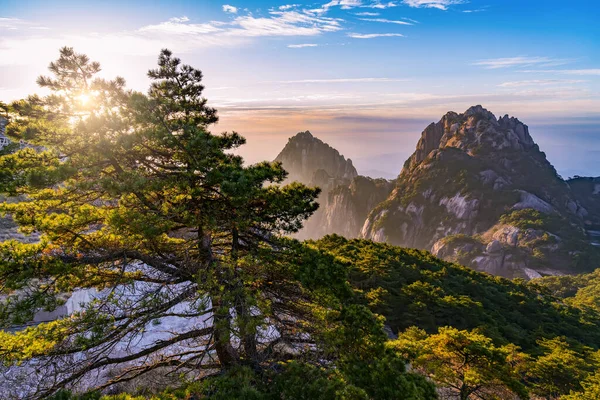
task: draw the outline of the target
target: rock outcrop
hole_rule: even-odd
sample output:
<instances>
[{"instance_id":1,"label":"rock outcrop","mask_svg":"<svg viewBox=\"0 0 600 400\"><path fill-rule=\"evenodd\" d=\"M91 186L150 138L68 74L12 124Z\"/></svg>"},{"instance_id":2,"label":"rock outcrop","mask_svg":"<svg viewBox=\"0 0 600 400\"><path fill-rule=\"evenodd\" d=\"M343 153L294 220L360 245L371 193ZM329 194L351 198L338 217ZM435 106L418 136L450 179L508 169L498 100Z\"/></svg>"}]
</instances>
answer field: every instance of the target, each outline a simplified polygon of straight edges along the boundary
<instances>
[{"instance_id":1,"label":"rock outcrop","mask_svg":"<svg viewBox=\"0 0 600 400\"><path fill-rule=\"evenodd\" d=\"M307 132L300 133L291 139L277 158L290 173L289 179L321 187L320 208L300 232L298 238L317 238L333 232L350 238L361 237L402 246L429 250L436 256L496 275L529 279L548 274L574 273L600 267L600 178L577 178L564 182L530 135L527 125L508 115L498 118L481 106L473 106L463 113L448 112L439 122L431 124L423 131L414 153L409 157L396 181L359 177L352 163L335 150Z\"/></svg>"},{"instance_id":2,"label":"rock outcrop","mask_svg":"<svg viewBox=\"0 0 600 400\"><path fill-rule=\"evenodd\" d=\"M584 215L583 214L584 222L587 228L595 230L600 230L600 177L581 177L577 176L567 181L578 203L582 205L588 213Z\"/></svg>"},{"instance_id":3,"label":"rock outcrop","mask_svg":"<svg viewBox=\"0 0 600 400\"><path fill-rule=\"evenodd\" d=\"M314 136L308 131L299 133L291 138L275 160L281 162L283 166L289 174L288 181L298 181L307 184L319 184L319 186L325 184L324 191L331 186L334 186L341 181L350 181L359 174L353 165L351 160L344 157L338 151Z\"/></svg>"},{"instance_id":4,"label":"rock outcrop","mask_svg":"<svg viewBox=\"0 0 600 400\"><path fill-rule=\"evenodd\" d=\"M361 229L370 211L376 206L386 199L393 188L393 183L384 179L374 179L362 176L356 176L349 185L339 185L329 192L328 197L323 209L324 216L322 220L321 230L317 231L317 236L321 236L329 234L338 234L350 238L355 238L360 236Z\"/></svg>"},{"instance_id":5,"label":"rock outcrop","mask_svg":"<svg viewBox=\"0 0 600 400\"><path fill-rule=\"evenodd\" d=\"M514 117L505 116L497 119L492 113L480 106L475 106L460 114L449 112L439 122L430 124L423 132L415 151L405 163L394 189L385 201L373 209L362 228L362 236L377 241L384 241L397 245L431 250L437 256L500 276L531 278L544 274L575 272L600 266L599 258L585 233L586 222L593 204L600 205L593 197L596 182L588 183L585 199L574 194L570 186L556 172L532 138L527 126Z\"/></svg>"},{"instance_id":6,"label":"rock outcrop","mask_svg":"<svg viewBox=\"0 0 600 400\"><path fill-rule=\"evenodd\" d=\"M361 228L370 211L378 204L387 198L393 187L391 182L384 179L375 179L359 176L351 160L344 157L338 151L306 131L299 133L290 139L275 161L280 161L289 174L287 181L298 181L307 185L320 187L322 192L318 200L320 206L316 213L306 222L304 228L296 237L303 239L316 239L328 234L337 233L351 238L359 236Z\"/></svg>"}]
</instances>

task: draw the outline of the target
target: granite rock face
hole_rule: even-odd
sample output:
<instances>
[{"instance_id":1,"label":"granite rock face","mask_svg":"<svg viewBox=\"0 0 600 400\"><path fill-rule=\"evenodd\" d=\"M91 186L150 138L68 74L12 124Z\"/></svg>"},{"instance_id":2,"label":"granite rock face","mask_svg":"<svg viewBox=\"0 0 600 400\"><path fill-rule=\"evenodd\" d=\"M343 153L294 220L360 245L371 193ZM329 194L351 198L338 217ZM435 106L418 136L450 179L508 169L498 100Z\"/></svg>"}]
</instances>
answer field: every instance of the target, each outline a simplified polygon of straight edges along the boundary
<instances>
[{"instance_id":1,"label":"granite rock face","mask_svg":"<svg viewBox=\"0 0 600 400\"><path fill-rule=\"evenodd\" d=\"M369 212L388 196L393 186L390 181L359 176L351 160L344 157L338 151L306 131L299 133L290 139L285 147L275 160L280 162L289 174L287 181L298 181L307 185L320 187L322 192L318 200L320 207L310 219L306 221L303 230L296 236L301 239L319 238L325 235L335 233L350 237L358 237L362 226Z\"/></svg>"},{"instance_id":2,"label":"granite rock face","mask_svg":"<svg viewBox=\"0 0 600 400\"><path fill-rule=\"evenodd\" d=\"M591 218L587 208L600 207L600 201L593 195L596 181L587 183L585 195L577 196L570 187L556 172L532 138L526 125L514 117L505 116L498 118L481 106L475 106L460 114L449 111L439 122L430 124L423 132L414 152L405 163L392 192L386 200L372 210L361 231L363 237L398 245L429 250L439 257L464 264L479 270L507 277L533 278L541 274L555 274L575 272L600 266L597 255L586 234L586 220Z\"/></svg>"},{"instance_id":3,"label":"granite rock face","mask_svg":"<svg viewBox=\"0 0 600 400\"><path fill-rule=\"evenodd\" d=\"M349 185L339 185L329 192L328 196L324 209L324 215L322 228L318 233L319 236L330 234L338 234L350 238L355 238L360 237L360 233L364 223L370 211L377 205L386 199L393 188L393 183L384 179L377 179L361 176L356 176Z\"/></svg>"},{"instance_id":4,"label":"granite rock face","mask_svg":"<svg viewBox=\"0 0 600 400\"><path fill-rule=\"evenodd\" d=\"M600 177L581 177L577 176L567 181L576 199L577 203L582 205L587 212L583 217L586 227L595 230L600 230Z\"/></svg>"},{"instance_id":5,"label":"granite rock face","mask_svg":"<svg viewBox=\"0 0 600 400\"><path fill-rule=\"evenodd\" d=\"M351 181L358 174L350 159L347 159L336 150L319 139L314 137L309 131L299 133L291 138L275 160L281 162L283 166L289 174L288 181L297 181L308 184L314 183L318 183L322 184L324 178L328 180L327 185L333 185L341 180Z\"/></svg>"},{"instance_id":6,"label":"granite rock face","mask_svg":"<svg viewBox=\"0 0 600 400\"><path fill-rule=\"evenodd\" d=\"M526 124L507 115L497 119L492 113L479 105L470 108L463 113L450 112L424 130L414 152L408 159L396 180L389 181L358 176L351 162L308 132L302 132L292 138L277 158L290 173L289 179L322 188L319 209L298 235L299 239L316 238L333 232L350 238L361 237L402 246L429 250L436 256L496 275L529 279L548 274L575 273L600 267L600 178L576 178L566 182L560 177L533 139Z\"/></svg>"}]
</instances>

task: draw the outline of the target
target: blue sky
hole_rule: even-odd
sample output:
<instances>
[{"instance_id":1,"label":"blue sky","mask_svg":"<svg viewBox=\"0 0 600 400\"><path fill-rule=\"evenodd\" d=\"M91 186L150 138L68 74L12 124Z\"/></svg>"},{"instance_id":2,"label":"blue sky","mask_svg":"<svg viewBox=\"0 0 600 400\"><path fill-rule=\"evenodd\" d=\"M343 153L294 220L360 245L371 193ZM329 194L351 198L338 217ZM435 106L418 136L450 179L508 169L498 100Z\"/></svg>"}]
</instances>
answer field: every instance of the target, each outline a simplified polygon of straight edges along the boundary
<instances>
[{"instance_id":1,"label":"blue sky","mask_svg":"<svg viewBox=\"0 0 600 400\"><path fill-rule=\"evenodd\" d=\"M208 100L220 110L221 120L217 130L237 130L249 139L242 153L250 162L273 158L293 133L308 129L354 160L360 171L378 170L390 175L397 174L425 126L450 110L461 112L473 104L482 104L497 115L512 114L530 126L530 132L562 175L600 175L600 29L597 19L600 14L600 2L545 0L390 0L280 1L85 1L0 1L0 100L8 101L36 91L35 79L66 44L102 63L104 76L123 75L131 87L142 91L147 85L145 71L154 65L159 49L167 46L186 62L204 70Z\"/></svg>"}]
</instances>

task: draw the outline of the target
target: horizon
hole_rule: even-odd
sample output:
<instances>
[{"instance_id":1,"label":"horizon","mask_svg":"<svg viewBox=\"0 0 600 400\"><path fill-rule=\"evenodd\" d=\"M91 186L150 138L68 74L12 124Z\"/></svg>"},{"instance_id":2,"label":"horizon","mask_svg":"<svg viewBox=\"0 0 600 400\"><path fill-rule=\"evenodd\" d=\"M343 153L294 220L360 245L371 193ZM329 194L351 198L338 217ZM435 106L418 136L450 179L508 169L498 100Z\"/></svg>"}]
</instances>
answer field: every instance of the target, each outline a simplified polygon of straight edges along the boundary
<instances>
[{"instance_id":1,"label":"horizon","mask_svg":"<svg viewBox=\"0 0 600 400\"><path fill-rule=\"evenodd\" d=\"M183 1L159 4L105 2L80 4L72 1L40 2L0 1L0 101L11 101L39 91L34 81L58 55L58 48L67 45L103 64L102 77L123 76L131 89L145 91L148 84L145 71L154 67L160 48L168 47L179 59L204 71L205 96L219 112L220 121L213 131L235 130L249 140L240 152L250 164L264 159L273 160L292 135L308 130L352 161L361 174L396 176L428 123L437 122L447 111L461 112L479 103L498 117L509 113L528 125L532 136L562 176L600 176L600 54L594 38L600 37L600 29L593 19L600 7L590 2L531 1L524 5L517 1L409 0L397 1L341 0L314 2L252 1L195 2Z\"/></svg>"}]
</instances>

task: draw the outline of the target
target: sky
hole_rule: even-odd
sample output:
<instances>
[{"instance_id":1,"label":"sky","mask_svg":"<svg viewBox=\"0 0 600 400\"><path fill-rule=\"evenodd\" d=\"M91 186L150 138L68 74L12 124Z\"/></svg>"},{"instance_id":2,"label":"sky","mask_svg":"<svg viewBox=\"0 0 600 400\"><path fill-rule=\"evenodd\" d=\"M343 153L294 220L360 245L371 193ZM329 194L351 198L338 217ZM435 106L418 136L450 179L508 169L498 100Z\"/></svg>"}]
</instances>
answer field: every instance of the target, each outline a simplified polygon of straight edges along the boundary
<instances>
[{"instance_id":1,"label":"sky","mask_svg":"<svg viewBox=\"0 0 600 400\"><path fill-rule=\"evenodd\" d=\"M592 0L354 0L290 1L280 0L98 1L0 0L0 101L8 102L39 91L34 81L58 55L58 48L67 45L101 63L103 78L124 77L132 89L145 91L149 83L145 71L154 67L160 48L170 48L183 62L203 70L208 102L219 110L220 122L212 131L237 131L249 140L240 152L249 163L275 158L291 136L300 131L309 130L353 160L360 173L390 177L398 174L406 158L412 153L423 129L449 111L461 112L479 103L498 116L509 114L529 125L530 133L562 176L600 175L600 1Z\"/></svg>"}]
</instances>

